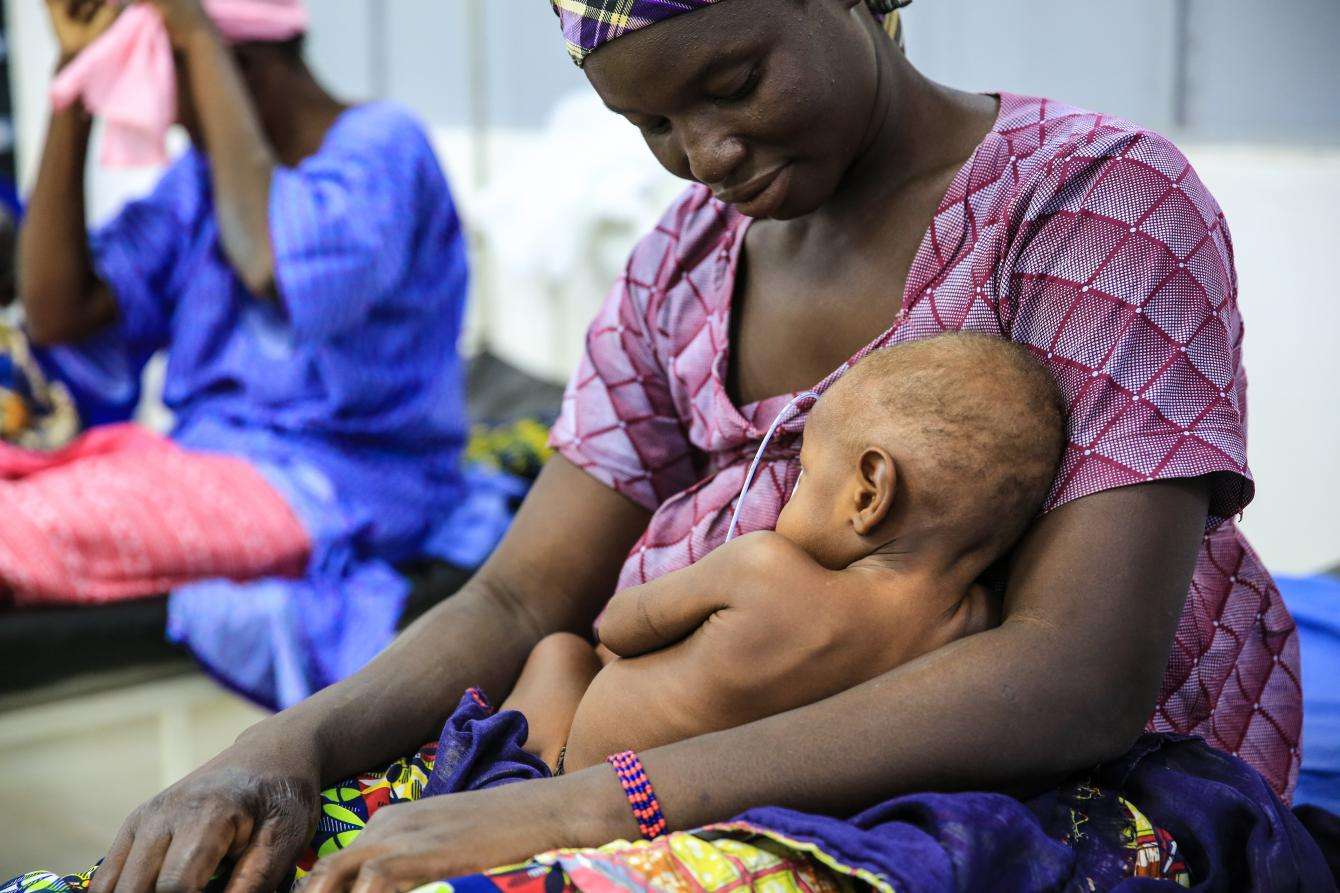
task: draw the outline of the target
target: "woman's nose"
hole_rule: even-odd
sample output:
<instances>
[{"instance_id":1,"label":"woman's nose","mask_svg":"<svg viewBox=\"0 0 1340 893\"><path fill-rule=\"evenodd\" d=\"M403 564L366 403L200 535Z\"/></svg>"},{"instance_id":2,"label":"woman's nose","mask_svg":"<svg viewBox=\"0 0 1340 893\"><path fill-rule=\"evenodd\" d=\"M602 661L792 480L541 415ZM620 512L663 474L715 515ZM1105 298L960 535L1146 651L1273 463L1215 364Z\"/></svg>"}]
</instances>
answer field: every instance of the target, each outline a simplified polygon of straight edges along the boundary
<instances>
[{"instance_id":1,"label":"woman's nose","mask_svg":"<svg viewBox=\"0 0 1340 893\"><path fill-rule=\"evenodd\" d=\"M683 150L693 177L697 181L713 187L724 185L745 160L747 149L742 139L710 126L696 125L683 129Z\"/></svg>"}]
</instances>

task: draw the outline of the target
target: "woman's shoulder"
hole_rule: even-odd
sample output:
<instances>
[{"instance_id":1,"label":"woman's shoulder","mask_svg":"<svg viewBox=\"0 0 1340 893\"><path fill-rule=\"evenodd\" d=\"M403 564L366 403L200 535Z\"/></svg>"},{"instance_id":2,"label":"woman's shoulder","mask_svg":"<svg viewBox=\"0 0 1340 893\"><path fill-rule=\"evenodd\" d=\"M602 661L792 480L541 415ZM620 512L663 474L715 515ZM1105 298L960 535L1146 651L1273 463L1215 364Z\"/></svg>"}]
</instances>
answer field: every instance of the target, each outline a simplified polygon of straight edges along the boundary
<instances>
[{"instance_id":1,"label":"woman's shoulder","mask_svg":"<svg viewBox=\"0 0 1340 893\"><path fill-rule=\"evenodd\" d=\"M388 140L400 138L409 132L427 139L424 124L416 114L404 105L396 102L379 100L348 106L338 117L329 134L332 138L364 135L380 136Z\"/></svg>"},{"instance_id":2,"label":"woman's shoulder","mask_svg":"<svg viewBox=\"0 0 1340 893\"><path fill-rule=\"evenodd\" d=\"M1184 162L1185 158L1172 142L1152 129L1118 116L1090 110L1053 99L1000 92L1001 109L993 132L1006 140L1020 159L1035 156L1041 161L1082 151L1089 155L1124 155L1134 152L1140 157L1160 159L1164 156L1175 156Z\"/></svg>"},{"instance_id":3,"label":"woman's shoulder","mask_svg":"<svg viewBox=\"0 0 1340 893\"><path fill-rule=\"evenodd\" d=\"M378 101L347 107L336 119L327 132L320 150L307 161L336 163L353 158L375 160L389 170L405 171L406 166L425 159L432 159L436 165L436 154L425 125L412 111L395 102Z\"/></svg>"},{"instance_id":4,"label":"woman's shoulder","mask_svg":"<svg viewBox=\"0 0 1340 893\"><path fill-rule=\"evenodd\" d=\"M1208 222L1220 215L1218 206L1197 176L1187 157L1170 139L1147 127L1115 115L1093 111L1048 98L1001 93L1001 112L993 133L1002 144L1008 163L1017 165L1017 184L1021 193L1030 197L1035 208L1055 209L1095 202L1116 207L1130 203L1142 203L1169 190L1182 192Z\"/></svg>"}]
</instances>

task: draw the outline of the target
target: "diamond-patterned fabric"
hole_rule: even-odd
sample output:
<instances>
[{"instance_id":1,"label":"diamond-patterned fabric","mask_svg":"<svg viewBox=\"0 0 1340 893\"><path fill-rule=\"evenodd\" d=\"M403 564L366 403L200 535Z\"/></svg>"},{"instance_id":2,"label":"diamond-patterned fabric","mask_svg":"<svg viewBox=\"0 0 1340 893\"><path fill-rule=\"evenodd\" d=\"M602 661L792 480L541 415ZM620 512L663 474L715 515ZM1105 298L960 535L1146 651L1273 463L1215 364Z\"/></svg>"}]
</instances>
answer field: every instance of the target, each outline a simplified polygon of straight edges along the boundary
<instances>
[{"instance_id":1,"label":"diamond-patterned fabric","mask_svg":"<svg viewBox=\"0 0 1340 893\"><path fill-rule=\"evenodd\" d=\"M1246 382L1241 363L1242 336L1231 240L1222 212L1181 153L1164 138L1129 123L1042 99L1003 94L997 124L952 183L912 264L901 308L890 329L815 387L820 393L870 350L947 331L984 331L1027 345L1056 377L1069 404L1069 445L1046 509L1104 490L1151 480L1213 474L1211 518L1150 730L1203 735L1211 744L1251 762L1286 799L1297 779L1301 708L1297 635L1274 583L1232 520L1251 500L1255 488L1246 462ZM567 458L656 514L623 568L621 589L691 564L722 542L747 465L769 424L793 395L781 395L737 409L725 389L731 301L737 260L749 221L696 186L687 190L635 249L622 276L588 332L586 355L568 389L552 443ZM741 532L772 528L795 479L801 413L762 465L741 520Z\"/></svg>"}]
</instances>

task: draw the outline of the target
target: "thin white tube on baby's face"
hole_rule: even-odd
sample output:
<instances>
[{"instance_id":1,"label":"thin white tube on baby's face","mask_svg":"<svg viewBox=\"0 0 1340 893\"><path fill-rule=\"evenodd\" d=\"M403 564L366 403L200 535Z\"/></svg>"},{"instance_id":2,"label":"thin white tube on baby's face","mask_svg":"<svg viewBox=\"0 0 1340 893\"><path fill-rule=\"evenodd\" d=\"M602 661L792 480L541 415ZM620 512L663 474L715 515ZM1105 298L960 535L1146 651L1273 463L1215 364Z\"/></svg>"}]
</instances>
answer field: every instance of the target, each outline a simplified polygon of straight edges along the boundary
<instances>
[{"instance_id":1,"label":"thin white tube on baby's face","mask_svg":"<svg viewBox=\"0 0 1340 893\"><path fill-rule=\"evenodd\" d=\"M792 398L773 420L749 468L734 510L725 541L730 542L736 534L745 500L765 451L778 429L787 419L789 413L799 408L800 402L807 399L818 400L820 395L810 390ZM796 486L800 485L798 477Z\"/></svg>"}]
</instances>

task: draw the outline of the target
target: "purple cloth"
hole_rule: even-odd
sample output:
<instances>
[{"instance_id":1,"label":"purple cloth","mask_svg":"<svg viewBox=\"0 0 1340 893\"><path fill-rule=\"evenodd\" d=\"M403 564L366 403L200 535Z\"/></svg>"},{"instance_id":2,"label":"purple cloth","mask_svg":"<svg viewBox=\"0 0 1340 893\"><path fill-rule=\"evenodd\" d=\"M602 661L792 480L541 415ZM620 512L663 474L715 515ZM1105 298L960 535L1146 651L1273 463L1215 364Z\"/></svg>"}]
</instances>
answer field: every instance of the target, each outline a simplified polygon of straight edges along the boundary
<instances>
[{"instance_id":1,"label":"purple cloth","mask_svg":"<svg viewBox=\"0 0 1340 893\"><path fill-rule=\"evenodd\" d=\"M560 21L569 52L574 62L579 66L583 65L587 56L603 45L621 36L681 14L709 6L719 0L580 0L574 3L551 0L551 4Z\"/></svg>"},{"instance_id":2,"label":"purple cloth","mask_svg":"<svg viewBox=\"0 0 1340 893\"><path fill-rule=\"evenodd\" d=\"M603 45L619 37L684 13L695 11L714 4L719 0L560 0L551 0L551 5L560 22L570 56L579 67L583 66L588 55ZM878 20L891 24L884 18L903 4L897 0L866 0L867 5ZM901 34L895 36L901 47ZM891 36L897 30L889 27Z\"/></svg>"},{"instance_id":3,"label":"purple cloth","mask_svg":"<svg viewBox=\"0 0 1340 893\"><path fill-rule=\"evenodd\" d=\"M515 782L550 777L550 771L543 761L523 749L528 733L527 721L521 713L511 710L494 713L485 696L477 689L469 689L444 726L440 737L433 771L424 789L424 797L482 789Z\"/></svg>"},{"instance_id":4,"label":"purple cloth","mask_svg":"<svg viewBox=\"0 0 1340 893\"><path fill-rule=\"evenodd\" d=\"M995 792L925 793L897 797L847 820L772 807L750 810L735 819L776 833L792 841L814 845L841 864L879 874L901 893L988 889L1077 891L1182 889L1172 882L1127 877L1128 859L1121 833L1129 818L1116 796L1135 804L1155 825L1171 833L1190 869L1193 890L1335 890L1334 881L1317 845L1256 770L1195 738L1147 733L1127 755L1076 781L1024 802ZM493 714L484 697L471 689L444 727L426 797L551 776L548 767L521 747L528 733L525 718L514 710ZM1074 829L1072 809L1084 813L1083 835L1074 846L1064 841Z\"/></svg>"},{"instance_id":5,"label":"purple cloth","mask_svg":"<svg viewBox=\"0 0 1340 893\"><path fill-rule=\"evenodd\" d=\"M1179 888L1170 882L1125 878L1118 835L1101 833L1104 824L1116 828L1116 803L1072 800L1067 786L1025 802L987 793L917 794L893 799L846 821L774 808L751 810L738 818L775 831L791 839L814 844L843 863L881 873L900 891L960 889L1087 890L1091 878L1098 889L1129 891ZM1098 769L1091 777L1094 784L1135 804L1156 826L1166 829L1176 841L1191 873L1193 891L1241 889L1328 891L1336 888L1317 845L1256 770L1195 738L1147 733L1127 755ZM1090 831L1081 847L1073 848L1060 841L1070 829L1069 806L1077 803L1090 817Z\"/></svg>"}]
</instances>

